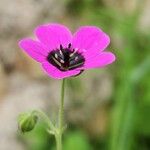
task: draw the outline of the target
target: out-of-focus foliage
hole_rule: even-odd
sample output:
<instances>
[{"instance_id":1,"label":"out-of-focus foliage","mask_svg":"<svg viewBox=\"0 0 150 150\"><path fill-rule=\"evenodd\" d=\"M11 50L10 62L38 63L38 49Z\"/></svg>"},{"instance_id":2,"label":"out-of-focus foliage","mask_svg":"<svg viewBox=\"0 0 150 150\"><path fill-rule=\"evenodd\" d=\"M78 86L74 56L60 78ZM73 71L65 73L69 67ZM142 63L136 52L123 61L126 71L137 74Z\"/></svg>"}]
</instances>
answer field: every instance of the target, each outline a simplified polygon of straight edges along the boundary
<instances>
[{"instance_id":1,"label":"out-of-focus foliage","mask_svg":"<svg viewBox=\"0 0 150 150\"><path fill-rule=\"evenodd\" d=\"M64 147L65 150L71 150L69 149L74 150L91 150L91 148L87 135L82 132L78 131L74 131L69 133L65 136Z\"/></svg>"},{"instance_id":2,"label":"out-of-focus foliage","mask_svg":"<svg viewBox=\"0 0 150 150\"><path fill-rule=\"evenodd\" d=\"M102 4L104 3L97 3L100 1L82 1L83 6L80 11L82 18L83 23L86 24L96 25L101 27L110 34L112 41L110 48L115 50L117 56L117 60L112 72L115 82L114 87L115 89L113 97L113 105L111 109L112 116L111 121L109 133L108 135L110 143L107 143L107 149L113 150L117 150L140 149L138 150L146 149L150 149L150 145L148 144L150 136L150 123L149 119L150 109L150 77L150 50L149 52L150 44L150 32L144 33L139 30L139 20L141 11L140 7L136 9L133 13L129 14L125 13L122 11L115 9L115 7L107 7ZM69 3L75 3L69 6L80 5L75 0ZM73 7L69 9L69 11L73 9L75 11L77 9ZM101 149L100 147L96 149Z\"/></svg>"},{"instance_id":3,"label":"out-of-focus foliage","mask_svg":"<svg viewBox=\"0 0 150 150\"><path fill-rule=\"evenodd\" d=\"M90 1L83 7L85 11L82 10L83 20L84 22L88 22L90 24L95 24L101 27L106 31L110 33L112 40L111 48L114 49L117 55L117 60L115 68L111 71L114 73L115 85L115 90L113 98L113 104L112 111L113 116L111 121L110 130L110 142L107 149L115 150L142 149L149 149L149 134L150 129L149 118L149 114L150 96L149 92L150 88L150 77L149 79L150 71L150 54L149 50L150 44L150 37L149 30L147 33L143 33L138 29L140 14L141 10L137 8L135 12L129 15L122 12L113 8L106 7L102 5L95 5L96 3ZM117 40L113 44L113 39Z\"/></svg>"}]
</instances>

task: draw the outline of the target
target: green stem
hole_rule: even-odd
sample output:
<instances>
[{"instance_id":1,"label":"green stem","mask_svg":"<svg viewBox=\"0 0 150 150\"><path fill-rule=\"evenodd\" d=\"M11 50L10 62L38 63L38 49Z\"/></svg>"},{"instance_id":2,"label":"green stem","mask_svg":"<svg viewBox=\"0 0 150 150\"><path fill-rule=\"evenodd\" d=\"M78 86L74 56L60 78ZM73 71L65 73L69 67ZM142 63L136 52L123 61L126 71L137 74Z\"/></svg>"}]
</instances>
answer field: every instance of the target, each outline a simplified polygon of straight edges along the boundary
<instances>
[{"instance_id":1,"label":"green stem","mask_svg":"<svg viewBox=\"0 0 150 150\"><path fill-rule=\"evenodd\" d=\"M64 99L65 85L65 80L64 78L62 82L61 93L61 97L59 110L58 123L58 129L56 135L55 133L56 142L57 150L62 150L62 136L64 128Z\"/></svg>"}]
</instances>

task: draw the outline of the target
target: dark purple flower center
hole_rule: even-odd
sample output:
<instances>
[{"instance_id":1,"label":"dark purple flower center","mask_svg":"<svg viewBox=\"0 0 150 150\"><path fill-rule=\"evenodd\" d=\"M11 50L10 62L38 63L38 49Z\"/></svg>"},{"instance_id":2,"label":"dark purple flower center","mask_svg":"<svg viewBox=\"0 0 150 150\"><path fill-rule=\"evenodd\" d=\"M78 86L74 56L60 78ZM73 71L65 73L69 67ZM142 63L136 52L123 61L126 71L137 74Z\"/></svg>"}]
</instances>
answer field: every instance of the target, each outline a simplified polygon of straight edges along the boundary
<instances>
[{"instance_id":1,"label":"dark purple flower center","mask_svg":"<svg viewBox=\"0 0 150 150\"><path fill-rule=\"evenodd\" d=\"M66 71L75 69L83 66L85 61L85 59L82 54L78 52L74 49L71 49L71 44L69 44L67 48L63 48L61 44L60 47L61 48L52 51L48 54L47 59L47 61L57 68L62 71Z\"/></svg>"}]
</instances>

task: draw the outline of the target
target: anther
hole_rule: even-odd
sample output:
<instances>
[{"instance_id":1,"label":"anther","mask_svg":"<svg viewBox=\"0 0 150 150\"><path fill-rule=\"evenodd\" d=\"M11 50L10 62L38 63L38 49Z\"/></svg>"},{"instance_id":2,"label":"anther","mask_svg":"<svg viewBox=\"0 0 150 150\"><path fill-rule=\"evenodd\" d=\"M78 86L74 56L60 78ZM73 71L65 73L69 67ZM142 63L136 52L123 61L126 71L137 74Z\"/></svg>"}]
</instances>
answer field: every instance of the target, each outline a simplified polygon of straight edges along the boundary
<instances>
[{"instance_id":1,"label":"anther","mask_svg":"<svg viewBox=\"0 0 150 150\"><path fill-rule=\"evenodd\" d=\"M72 57L75 53L74 52L70 54L70 57Z\"/></svg>"},{"instance_id":2,"label":"anther","mask_svg":"<svg viewBox=\"0 0 150 150\"><path fill-rule=\"evenodd\" d=\"M78 57L77 55L75 58L75 62L78 58Z\"/></svg>"},{"instance_id":3,"label":"anther","mask_svg":"<svg viewBox=\"0 0 150 150\"><path fill-rule=\"evenodd\" d=\"M60 49L59 51L60 55L63 55L62 51Z\"/></svg>"},{"instance_id":4,"label":"anther","mask_svg":"<svg viewBox=\"0 0 150 150\"><path fill-rule=\"evenodd\" d=\"M70 58L71 57L76 53L78 49L76 48L74 50L73 48L73 52L70 54Z\"/></svg>"},{"instance_id":5,"label":"anther","mask_svg":"<svg viewBox=\"0 0 150 150\"><path fill-rule=\"evenodd\" d=\"M61 59L60 62L64 64L65 63L64 60Z\"/></svg>"},{"instance_id":6,"label":"anther","mask_svg":"<svg viewBox=\"0 0 150 150\"><path fill-rule=\"evenodd\" d=\"M58 56L55 52L55 57L57 60Z\"/></svg>"}]
</instances>

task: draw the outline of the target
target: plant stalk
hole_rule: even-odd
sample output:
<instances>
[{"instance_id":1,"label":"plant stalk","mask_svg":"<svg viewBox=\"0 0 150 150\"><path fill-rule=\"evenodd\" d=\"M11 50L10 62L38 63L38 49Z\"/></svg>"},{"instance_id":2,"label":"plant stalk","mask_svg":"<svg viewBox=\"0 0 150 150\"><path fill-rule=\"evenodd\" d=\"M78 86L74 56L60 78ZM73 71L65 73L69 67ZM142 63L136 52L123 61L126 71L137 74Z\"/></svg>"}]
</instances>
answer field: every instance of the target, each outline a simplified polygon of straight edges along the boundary
<instances>
[{"instance_id":1,"label":"plant stalk","mask_svg":"<svg viewBox=\"0 0 150 150\"><path fill-rule=\"evenodd\" d=\"M58 127L57 131L55 135L56 140L56 144L57 150L62 150L62 136L64 128L64 100L65 86L65 79L63 79L62 83L61 92L61 96L59 110L58 123Z\"/></svg>"}]
</instances>

